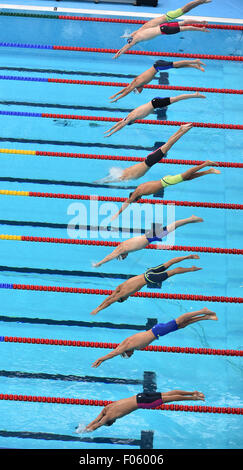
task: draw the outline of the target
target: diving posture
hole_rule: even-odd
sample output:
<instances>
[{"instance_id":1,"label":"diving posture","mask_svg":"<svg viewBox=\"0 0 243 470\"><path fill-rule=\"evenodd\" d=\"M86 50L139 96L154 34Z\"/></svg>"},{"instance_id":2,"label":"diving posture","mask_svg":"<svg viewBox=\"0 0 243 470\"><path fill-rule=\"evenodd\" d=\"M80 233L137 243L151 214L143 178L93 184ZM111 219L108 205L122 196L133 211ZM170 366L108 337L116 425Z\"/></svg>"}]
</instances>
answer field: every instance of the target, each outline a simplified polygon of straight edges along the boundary
<instances>
[{"instance_id":1,"label":"diving posture","mask_svg":"<svg viewBox=\"0 0 243 470\"><path fill-rule=\"evenodd\" d=\"M138 107L133 110L123 119L119 121L113 126L109 130L105 131L105 137L109 137L113 134L117 132L127 125L133 124L137 119L141 119L154 112L155 109L166 107L174 103L184 100L194 98L206 98L205 95L198 93L200 92L196 92L191 94L182 94L177 96L171 97L167 97L163 98L157 97L154 98L150 101Z\"/></svg>"},{"instance_id":2,"label":"diving posture","mask_svg":"<svg viewBox=\"0 0 243 470\"><path fill-rule=\"evenodd\" d=\"M149 409L158 407L165 403L177 401L193 400L198 401L205 401L205 397L203 393L196 391L192 392L177 390L162 393L156 392L150 392L140 393L131 397L112 402L105 406L95 420L91 422L84 428L80 424L76 429L76 433L92 432L104 425L107 426L111 426L117 419L129 414L138 409Z\"/></svg>"},{"instance_id":3,"label":"diving posture","mask_svg":"<svg viewBox=\"0 0 243 470\"><path fill-rule=\"evenodd\" d=\"M214 168L204 171L199 171L208 166L218 166L218 163L208 160L202 164L192 167L183 173L175 175L168 175L162 178L161 180L144 183L138 186L133 193L130 193L129 197L123 204L120 210L116 214L112 216L111 221L117 218L131 203L136 202L144 195L156 194L163 188L180 183L184 181L188 181L197 178L210 174L220 174L220 170Z\"/></svg>"},{"instance_id":4,"label":"diving posture","mask_svg":"<svg viewBox=\"0 0 243 470\"><path fill-rule=\"evenodd\" d=\"M112 351L106 355L96 360L91 366L96 368L100 366L104 361L111 359L116 356L120 355L123 357L130 358L133 354L135 350L141 350L145 348L161 336L163 336L169 333L186 327L194 323L205 320L218 320L215 312L211 311L205 307L198 311L183 314L177 318L173 320L166 323L160 323L156 324L153 328L147 331L143 332L137 333L127 338L123 341Z\"/></svg>"},{"instance_id":5,"label":"diving posture","mask_svg":"<svg viewBox=\"0 0 243 470\"><path fill-rule=\"evenodd\" d=\"M208 3L212 0L199 0L190 2L181 8L177 9L178 10L168 12L167 14L153 19L147 22L140 28L129 35L126 34L122 36L127 38L127 44L122 47L113 57L114 60L127 51L136 44L145 41L152 39L162 34L162 35L166 34L167 35L179 33L181 31L196 31L209 32L209 30L204 27L191 26L192 23L199 23L203 24L206 22L188 20L180 21L180 23L176 22L170 23L172 21L188 12L195 7L205 3Z\"/></svg>"},{"instance_id":6,"label":"diving posture","mask_svg":"<svg viewBox=\"0 0 243 470\"><path fill-rule=\"evenodd\" d=\"M131 252L137 251L144 248L150 244L156 241L161 241L169 233L184 225L192 223L203 222L203 219L194 215L190 217L185 219L178 220L164 228L161 224L151 224L151 229L147 230L144 235L139 236L131 238L122 242L108 255L103 259L97 263L93 263L93 267L99 267L104 264L116 258L120 260L124 260L128 255Z\"/></svg>"},{"instance_id":7,"label":"diving posture","mask_svg":"<svg viewBox=\"0 0 243 470\"><path fill-rule=\"evenodd\" d=\"M201 269L195 266L188 268L178 267L170 270L166 272L167 269L174 264L184 260L191 259L199 259L199 255L191 255L187 256L179 257L174 258L163 264L156 267L147 269L145 273L132 277L127 280L121 284L95 309L90 313L95 316L97 313L111 305L116 302L123 302L136 292L142 289L146 284L148 288L161 288L162 282L174 275L189 272L197 271Z\"/></svg>"},{"instance_id":8,"label":"diving posture","mask_svg":"<svg viewBox=\"0 0 243 470\"><path fill-rule=\"evenodd\" d=\"M98 184L111 183L119 181L135 180L145 175L151 167L160 161L167 153L176 142L186 133L193 127L192 123L186 123L188 124L181 125L179 129L169 138L167 142L153 152L148 155L144 161L131 166L123 170L117 167L111 168L109 174L105 177L95 182Z\"/></svg>"},{"instance_id":9,"label":"diving posture","mask_svg":"<svg viewBox=\"0 0 243 470\"><path fill-rule=\"evenodd\" d=\"M133 91L136 93L142 93L144 85L148 84L155 76L157 72L158 72L172 68L177 69L181 68L188 67L194 68L204 72L206 70L201 66L206 65L199 59L195 59L193 60L187 60L173 61L159 60L154 63L153 66L148 69L144 72L138 76L128 85L120 91L110 97L111 102L115 102L126 96Z\"/></svg>"}]
</instances>

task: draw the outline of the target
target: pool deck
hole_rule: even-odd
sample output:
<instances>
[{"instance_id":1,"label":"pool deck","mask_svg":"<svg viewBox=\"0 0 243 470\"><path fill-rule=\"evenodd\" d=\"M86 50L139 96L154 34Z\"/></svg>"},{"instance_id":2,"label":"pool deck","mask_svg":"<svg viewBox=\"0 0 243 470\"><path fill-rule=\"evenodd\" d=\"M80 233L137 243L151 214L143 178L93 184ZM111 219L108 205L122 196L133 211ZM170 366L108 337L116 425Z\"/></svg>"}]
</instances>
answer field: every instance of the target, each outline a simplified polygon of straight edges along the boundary
<instances>
[{"instance_id":1,"label":"pool deck","mask_svg":"<svg viewBox=\"0 0 243 470\"><path fill-rule=\"evenodd\" d=\"M111 2L107 3L90 1L86 2L77 0L76 1L38 0L15 0L14 2L10 0L6 0L4 3L0 3L0 9L6 8L23 9L35 9L51 11L66 13L70 12L74 14L91 14L115 16L133 16L148 18L158 16L162 13L179 7L187 1L177 0L158 0L158 7L140 6L135 6L130 4L116 3ZM202 18L209 21L230 23L235 24L243 24L242 13L242 0L213 0L212 3L200 6L193 10L194 15L187 15L187 18L201 19Z\"/></svg>"}]
</instances>

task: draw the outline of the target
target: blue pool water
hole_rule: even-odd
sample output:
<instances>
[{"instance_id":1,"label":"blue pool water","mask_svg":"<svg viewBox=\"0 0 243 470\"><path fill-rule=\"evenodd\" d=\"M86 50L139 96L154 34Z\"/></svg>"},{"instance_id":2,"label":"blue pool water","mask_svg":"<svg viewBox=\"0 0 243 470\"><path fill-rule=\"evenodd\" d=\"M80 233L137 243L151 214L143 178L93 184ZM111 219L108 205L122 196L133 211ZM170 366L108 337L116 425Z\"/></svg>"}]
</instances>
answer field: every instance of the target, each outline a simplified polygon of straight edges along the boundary
<instances>
[{"instance_id":1,"label":"blue pool water","mask_svg":"<svg viewBox=\"0 0 243 470\"><path fill-rule=\"evenodd\" d=\"M139 351L129 362L118 357L96 369L91 368L91 363L105 352L101 349L19 344L1 342L0 393L112 400L125 398L147 389L164 392L175 389L202 391L206 396L205 406L242 407L242 362L240 357L193 355ZM0 335L105 342L118 342L158 321L168 321L188 311L198 310L204 306L216 311L219 321L198 323L164 338L153 344L242 350L240 304L142 298L132 297L125 303L117 303L92 318L89 313L105 298L99 295L41 292L1 289ZM1 401L0 405L1 419L0 448L115 448L151 446L155 449L205 449L242 448L241 416L236 415L140 410L118 421L111 428L104 427L88 436L89 442L79 439L74 431L77 424L91 422L100 411L100 407ZM113 261L96 270L91 266L110 252L110 247L40 243L0 240L0 283L28 284L106 289L113 289L123 280L123 276L141 274L148 268L189 252L143 250L133 253L123 262ZM103 133L110 127L108 122L11 116L0 115L0 148L11 149L71 152L144 157L173 134L178 127L138 124L128 127L106 140ZM110 161L7 154L1 153L1 180L0 189L124 197L141 182L156 180L168 173L172 174L187 170L188 165L155 165L141 180L117 184L112 187L99 187L93 183L107 174L111 167L126 168L130 163ZM131 95L111 105L108 98L119 88L22 81L1 79L0 111L18 111L112 117L123 117L131 110L157 96L177 96L179 91L144 90L141 95ZM132 78L150 67L156 59L148 56L122 56L116 62L107 54L0 47L0 74L6 76L40 77L131 82ZM122 241L122 232L103 232L75 230L67 234L67 225L75 218L82 225L104 225L112 206L98 203L98 219L90 208L90 201L82 201L82 207L75 200L21 197L1 195L0 218L1 234ZM0 42L118 48L122 45L121 35L128 25L122 25L41 19L1 17ZM242 297L241 256L203 253L198 261L183 261L183 267L195 264L203 269L195 273L174 276L163 285L162 292L237 297ZM204 218L204 223L184 226L175 232L175 245L241 248L242 211L236 210L194 208L175 206L175 220L194 214ZM242 130L194 128L169 151L168 158L242 162ZM206 100L188 100L171 106L164 112L162 120L230 124L241 124L241 95L206 93ZM164 198L182 201L241 203L241 168L222 168L221 173L176 186L165 191ZM141 50L163 50L174 52L242 55L241 32L212 30L209 34L187 33L169 38L160 38L135 48ZM158 76L151 82L173 85L241 89L242 62L206 60L206 73L190 69L171 70ZM167 206L153 205L152 214L156 221L167 221ZM124 215L124 226L129 226L129 216ZM139 220L133 219L133 228L139 228ZM143 228L149 226L146 217Z\"/></svg>"}]
</instances>

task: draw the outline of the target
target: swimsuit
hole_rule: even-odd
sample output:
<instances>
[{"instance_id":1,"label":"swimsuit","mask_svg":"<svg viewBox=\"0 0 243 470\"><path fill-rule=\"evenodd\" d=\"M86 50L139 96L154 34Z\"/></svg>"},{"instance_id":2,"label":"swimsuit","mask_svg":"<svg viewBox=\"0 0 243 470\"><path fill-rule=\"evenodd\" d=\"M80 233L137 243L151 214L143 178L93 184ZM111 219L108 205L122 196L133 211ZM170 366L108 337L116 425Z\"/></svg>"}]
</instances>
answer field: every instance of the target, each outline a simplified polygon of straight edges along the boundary
<instances>
[{"instance_id":1,"label":"swimsuit","mask_svg":"<svg viewBox=\"0 0 243 470\"><path fill-rule=\"evenodd\" d=\"M168 97L164 98L156 97L152 99L151 103L154 109L159 108L165 107L171 104L170 102L170 98Z\"/></svg>"},{"instance_id":2,"label":"swimsuit","mask_svg":"<svg viewBox=\"0 0 243 470\"><path fill-rule=\"evenodd\" d=\"M161 336L163 336L178 329L178 326L175 320L172 320L172 321L165 323L159 323L155 325L152 329L152 331L157 340Z\"/></svg>"},{"instance_id":3,"label":"swimsuit","mask_svg":"<svg viewBox=\"0 0 243 470\"><path fill-rule=\"evenodd\" d=\"M161 34L168 35L175 34L180 32L180 27L178 22L173 22L175 23L162 23L160 26L160 28Z\"/></svg>"},{"instance_id":4,"label":"swimsuit","mask_svg":"<svg viewBox=\"0 0 243 470\"><path fill-rule=\"evenodd\" d=\"M137 407L140 408L145 409L149 409L157 407L161 405L162 405L163 401L162 400L161 393L157 392L147 392L145 393L141 393L137 394L136 398L137 400Z\"/></svg>"},{"instance_id":5,"label":"swimsuit","mask_svg":"<svg viewBox=\"0 0 243 470\"><path fill-rule=\"evenodd\" d=\"M179 8L179 9L172 11L167 12L166 17L167 21L170 21L179 17L183 15L184 13L182 9L183 8Z\"/></svg>"},{"instance_id":6,"label":"swimsuit","mask_svg":"<svg viewBox=\"0 0 243 470\"><path fill-rule=\"evenodd\" d=\"M163 264L156 267L147 269L145 273L144 272L144 277L148 288L161 288L162 282L166 280L168 276L167 272L164 272L166 269Z\"/></svg>"},{"instance_id":7,"label":"swimsuit","mask_svg":"<svg viewBox=\"0 0 243 470\"><path fill-rule=\"evenodd\" d=\"M149 243L151 243L155 241L162 241L162 237L163 238L168 235L167 227L162 227L162 225L160 224L151 224L151 229L147 230L146 229L145 235Z\"/></svg>"},{"instance_id":8,"label":"swimsuit","mask_svg":"<svg viewBox=\"0 0 243 470\"><path fill-rule=\"evenodd\" d=\"M148 155L145 160L145 164L150 168L155 164L159 162L165 155L162 151L160 147L153 152Z\"/></svg>"},{"instance_id":9,"label":"swimsuit","mask_svg":"<svg viewBox=\"0 0 243 470\"><path fill-rule=\"evenodd\" d=\"M164 177L161 179L161 183L163 188L168 187L168 186L177 184L183 181L182 175L180 174L176 174L178 175L168 175Z\"/></svg>"},{"instance_id":10,"label":"swimsuit","mask_svg":"<svg viewBox=\"0 0 243 470\"><path fill-rule=\"evenodd\" d=\"M163 70L168 69L173 67L173 62L171 62L163 60L160 60L156 61L153 65L153 66L157 72L161 70Z\"/></svg>"}]
</instances>

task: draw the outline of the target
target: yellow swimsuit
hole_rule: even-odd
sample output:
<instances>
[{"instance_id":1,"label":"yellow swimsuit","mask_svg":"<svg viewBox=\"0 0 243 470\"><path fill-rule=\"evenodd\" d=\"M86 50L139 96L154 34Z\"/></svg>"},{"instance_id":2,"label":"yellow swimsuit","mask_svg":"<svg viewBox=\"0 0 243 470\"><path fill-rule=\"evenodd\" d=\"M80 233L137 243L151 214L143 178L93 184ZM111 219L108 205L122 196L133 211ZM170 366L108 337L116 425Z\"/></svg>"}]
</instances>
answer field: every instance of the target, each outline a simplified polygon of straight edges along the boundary
<instances>
[{"instance_id":1,"label":"yellow swimsuit","mask_svg":"<svg viewBox=\"0 0 243 470\"><path fill-rule=\"evenodd\" d=\"M166 18L168 22L171 21L172 21L177 18L183 15L184 13L182 9L180 7L179 9L172 11L167 12L166 14Z\"/></svg>"},{"instance_id":2,"label":"yellow swimsuit","mask_svg":"<svg viewBox=\"0 0 243 470\"><path fill-rule=\"evenodd\" d=\"M161 181L162 187L164 188L168 186L177 184L183 181L183 179L181 174L176 174L178 175L168 175L162 178Z\"/></svg>"}]
</instances>

